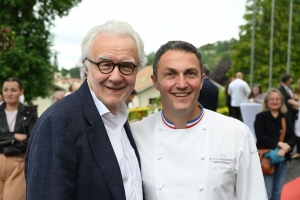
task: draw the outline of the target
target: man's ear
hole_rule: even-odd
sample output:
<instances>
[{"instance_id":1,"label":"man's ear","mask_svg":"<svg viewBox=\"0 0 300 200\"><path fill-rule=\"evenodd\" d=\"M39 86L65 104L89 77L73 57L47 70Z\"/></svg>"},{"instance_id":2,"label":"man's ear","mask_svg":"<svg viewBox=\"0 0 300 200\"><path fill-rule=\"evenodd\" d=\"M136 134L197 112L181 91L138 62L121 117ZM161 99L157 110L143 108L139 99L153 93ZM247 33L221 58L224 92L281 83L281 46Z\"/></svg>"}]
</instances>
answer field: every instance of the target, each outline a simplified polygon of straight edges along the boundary
<instances>
[{"instance_id":1,"label":"man's ear","mask_svg":"<svg viewBox=\"0 0 300 200\"><path fill-rule=\"evenodd\" d=\"M151 78L154 86L157 91L159 91L157 84L157 80L154 75L151 75Z\"/></svg>"},{"instance_id":2,"label":"man's ear","mask_svg":"<svg viewBox=\"0 0 300 200\"><path fill-rule=\"evenodd\" d=\"M205 74L204 72L201 76L200 87L200 91L202 88L205 76Z\"/></svg>"}]
</instances>

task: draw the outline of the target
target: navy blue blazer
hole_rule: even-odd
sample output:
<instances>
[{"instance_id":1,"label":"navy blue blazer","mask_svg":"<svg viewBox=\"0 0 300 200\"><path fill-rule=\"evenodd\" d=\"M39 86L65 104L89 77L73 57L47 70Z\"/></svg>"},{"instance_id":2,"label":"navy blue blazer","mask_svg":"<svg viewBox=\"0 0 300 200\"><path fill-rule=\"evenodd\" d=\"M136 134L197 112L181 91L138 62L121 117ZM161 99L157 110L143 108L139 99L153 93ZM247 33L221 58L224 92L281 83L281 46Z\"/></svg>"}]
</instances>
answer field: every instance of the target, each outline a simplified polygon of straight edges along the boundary
<instances>
[{"instance_id":1,"label":"navy blue blazer","mask_svg":"<svg viewBox=\"0 0 300 200\"><path fill-rule=\"evenodd\" d=\"M101 117L95 105L86 80L78 90L60 100L47 109L39 119L36 124L32 132L27 149L25 164L25 176L27 184L26 195L28 200L76 200L74 199L83 200L126 200L121 171ZM131 133L128 122L124 125L128 138L135 152L140 163L138 152Z\"/></svg>"},{"instance_id":2,"label":"navy blue blazer","mask_svg":"<svg viewBox=\"0 0 300 200\"><path fill-rule=\"evenodd\" d=\"M209 78L205 77L204 80L203 85L198 98L198 102L205 108L214 111L216 111L218 106L218 88Z\"/></svg>"}]
</instances>

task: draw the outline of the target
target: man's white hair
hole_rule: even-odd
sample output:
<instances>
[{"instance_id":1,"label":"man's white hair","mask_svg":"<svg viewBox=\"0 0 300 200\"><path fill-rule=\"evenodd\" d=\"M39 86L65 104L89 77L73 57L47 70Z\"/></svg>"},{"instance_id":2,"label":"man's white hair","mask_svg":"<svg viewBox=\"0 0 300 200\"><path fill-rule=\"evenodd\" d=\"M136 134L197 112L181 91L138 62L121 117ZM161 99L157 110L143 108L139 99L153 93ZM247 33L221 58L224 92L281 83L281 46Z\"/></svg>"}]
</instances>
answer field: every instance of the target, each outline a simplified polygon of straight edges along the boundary
<instances>
[{"instance_id":1,"label":"man's white hair","mask_svg":"<svg viewBox=\"0 0 300 200\"><path fill-rule=\"evenodd\" d=\"M139 70L145 66L147 62L147 58L144 51L144 45L142 40L138 33L131 27L131 25L125 22L115 20L111 20L109 21L108 21L104 24L97 26L91 29L87 34L83 40L81 44L81 50L82 52L80 60L81 71L81 75L85 78L85 73L84 66L86 66L89 70L90 66L90 63L86 60L89 56L88 57L90 47L92 43L96 37L97 36L101 34L105 34L110 33L118 35L126 35L131 37L135 42L137 46L138 52L139 61L138 66L138 70ZM83 62L84 60L84 64L83 66Z\"/></svg>"}]
</instances>

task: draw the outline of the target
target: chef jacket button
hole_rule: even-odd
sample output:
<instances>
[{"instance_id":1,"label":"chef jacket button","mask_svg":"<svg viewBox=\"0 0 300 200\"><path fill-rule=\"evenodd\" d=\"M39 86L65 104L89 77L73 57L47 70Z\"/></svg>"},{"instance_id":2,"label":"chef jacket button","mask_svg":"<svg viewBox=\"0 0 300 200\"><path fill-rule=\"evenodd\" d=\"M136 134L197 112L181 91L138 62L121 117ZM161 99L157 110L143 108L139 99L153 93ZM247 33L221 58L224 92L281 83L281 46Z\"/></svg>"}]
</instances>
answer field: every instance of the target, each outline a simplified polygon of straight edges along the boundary
<instances>
[{"instance_id":1,"label":"chef jacket button","mask_svg":"<svg viewBox=\"0 0 300 200\"><path fill-rule=\"evenodd\" d=\"M206 127L202 127L203 130L206 130Z\"/></svg>"},{"instance_id":2,"label":"chef jacket button","mask_svg":"<svg viewBox=\"0 0 300 200\"><path fill-rule=\"evenodd\" d=\"M160 156L159 154L157 157L158 160L161 160L162 158L161 154Z\"/></svg>"},{"instance_id":3,"label":"chef jacket button","mask_svg":"<svg viewBox=\"0 0 300 200\"><path fill-rule=\"evenodd\" d=\"M204 191L202 190L204 189L202 185L200 185L199 188L200 191Z\"/></svg>"},{"instance_id":4,"label":"chef jacket button","mask_svg":"<svg viewBox=\"0 0 300 200\"><path fill-rule=\"evenodd\" d=\"M22 118L25 120L26 120L26 117Z\"/></svg>"},{"instance_id":5,"label":"chef jacket button","mask_svg":"<svg viewBox=\"0 0 300 200\"><path fill-rule=\"evenodd\" d=\"M162 128L157 129L160 131L162 131Z\"/></svg>"},{"instance_id":6,"label":"chef jacket button","mask_svg":"<svg viewBox=\"0 0 300 200\"><path fill-rule=\"evenodd\" d=\"M201 155L201 160L204 160L205 159L205 155Z\"/></svg>"},{"instance_id":7,"label":"chef jacket button","mask_svg":"<svg viewBox=\"0 0 300 200\"><path fill-rule=\"evenodd\" d=\"M163 189L163 185L159 185L159 190L162 190Z\"/></svg>"}]
</instances>

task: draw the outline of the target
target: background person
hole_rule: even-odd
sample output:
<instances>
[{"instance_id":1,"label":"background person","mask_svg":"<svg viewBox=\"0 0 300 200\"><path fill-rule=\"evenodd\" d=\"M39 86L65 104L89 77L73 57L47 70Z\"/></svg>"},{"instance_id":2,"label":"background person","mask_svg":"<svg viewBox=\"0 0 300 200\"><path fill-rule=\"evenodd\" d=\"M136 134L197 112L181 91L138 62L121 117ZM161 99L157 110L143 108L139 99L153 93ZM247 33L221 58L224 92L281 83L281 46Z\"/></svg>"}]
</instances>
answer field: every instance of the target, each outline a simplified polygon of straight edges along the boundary
<instances>
[{"instance_id":1,"label":"background person","mask_svg":"<svg viewBox=\"0 0 300 200\"><path fill-rule=\"evenodd\" d=\"M82 41L82 54L81 58L87 77L78 90L58 101L45 111L37 123L28 147L25 170L27 185L27 199L34 200L67 200L71 199L90 200L98 199L105 200L121 199L119 200L139 200L143 199L141 178L138 153L127 120L128 110L124 102L134 88L138 69L146 65L146 59L143 43L139 35L128 23L113 20L91 29Z\"/></svg>"},{"instance_id":2,"label":"background person","mask_svg":"<svg viewBox=\"0 0 300 200\"><path fill-rule=\"evenodd\" d=\"M253 103L262 103L264 98L264 94L263 93L260 85L258 84L254 84L251 90L251 93L248 95L247 100L248 102Z\"/></svg>"},{"instance_id":3,"label":"background person","mask_svg":"<svg viewBox=\"0 0 300 200\"><path fill-rule=\"evenodd\" d=\"M218 87L210 80L209 76L210 72L208 66L204 65L203 68L203 72L205 75L203 83L198 100L202 106L206 109L213 110L211 111L216 111L218 106Z\"/></svg>"},{"instance_id":4,"label":"background person","mask_svg":"<svg viewBox=\"0 0 300 200\"><path fill-rule=\"evenodd\" d=\"M26 185L24 175L24 168L25 154L29 137L32 129L37 119L37 113L34 108L29 107L19 102L19 98L23 93L22 83L18 78L10 77L3 82L2 90L4 101L0 107L0 199L20 200L25 199Z\"/></svg>"},{"instance_id":5,"label":"background person","mask_svg":"<svg viewBox=\"0 0 300 200\"><path fill-rule=\"evenodd\" d=\"M272 175L264 175L264 178L269 200L280 200L281 192L285 181L285 177L287 169L287 160L290 161L291 160L290 153L295 143L294 129L289 117L286 116L287 110L285 105L283 96L278 89L272 88L267 91L266 96L262 104L261 108L261 112L257 114L254 124L255 133L257 138L257 149L274 149L277 147L279 148L278 153L279 156L287 159L281 163L276 164L274 172ZM281 118L285 118L286 124L286 133L283 142L279 141L282 129L282 125Z\"/></svg>"},{"instance_id":6,"label":"background person","mask_svg":"<svg viewBox=\"0 0 300 200\"><path fill-rule=\"evenodd\" d=\"M154 200L158 199L169 200L197 200L201 199L210 200L266 200L267 198L257 150L251 132L247 126L239 121L204 108L197 101L203 82L204 76L202 72L203 65L201 55L193 45L182 41L170 41L159 48L154 57L152 80L155 88L160 92L163 110L131 124L133 135L140 153L143 184L146 200Z\"/></svg>"},{"instance_id":7,"label":"background person","mask_svg":"<svg viewBox=\"0 0 300 200\"><path fill-rule=\"evenodd\" d=\"M64 90L59 90L55 91L55 92L53 96L53 98L54 102L55 102L65 97L66 95L66 91Z\"/></svg>"},{"instance_id":8,"label":"background person","mask_svg":"<svg viewBox=\"0 0 300 200\"><path fill-rule=\"evenodd\" d=\"M297 137L296 140L297 149L295 154L293 156L292 154L292 159L299 159L300 157L300 116L299 107L298 109L298 113L297 118L295 122L295 133ZM298 104L300 104L300 77L297 81L297 85L294 90L294 98L295 96L298 100Z\"/></svg>"},{"instance_id":9,"label":"background person","mask_svg":"<svg viewBox=\"0 0 300 200\"><path fill-rule=\"evenodd\" d=\"M71 83L69 87L69 91L64 95L66 96L72 93L78 89L80 85L78 83L74 82L75 83Z\"/></svg>"},{"instance_id":10,"label":"background person","mask_svg":"<svg viewBox=\"0 0 300 200\"><path fill-rule=\"evenodd\" d=\"M132 108L133 106L133 105L132 101L135 95L137 95L137 94L136 90L133 90L129 96L125 101L125 105L126 104L128 108Z\"/></svg>"},{"instance_id":11,"label":"background person","mask_svg":"<svg viewBox=\"0 0 300 200\"><path fill-rule=\"evenodd\" d=\"M243 80L243 74L240 72L238 72L237 71L235 80L234 80L229 84L228 93L230 96L231 94L231 111L232 117L238 119L242 120L241 112L240 108L240 104L244 101L251 91L249 86L248 83Z\"/></svg>"},{"instance_id":12,"label":"background person","mask_svg":"<svg viewBox=\"0 0 300 200\"><path fill-rule=\"evenodd\" d=\"M231 82L236 78L232 77L229 77L227 80L225 87L224 94L225 92L226 101L226 105L228 109L229 113L229 116L232 116L231 109L232 111L231 106L231 95L228 94L228 87Z\"/></svg>"},{"instance_id":13,"label":"background person","mask_svg":"<svg viewBox=\"0 0 300 200\"><path fill-rule=\"evenodd\" d=\"M298 110L292 105L297 103L295 100L299 101L294 97L294 95L292 91L291 84L293 80L291 75L287 74L284 74L281 78L281 83L278 89L279 89L284 98L284 102L287 108L287 115L290 119L293 125L295 124L295 121L297 116Z\"/></svg>"}]
</instances>

